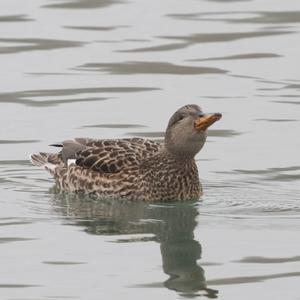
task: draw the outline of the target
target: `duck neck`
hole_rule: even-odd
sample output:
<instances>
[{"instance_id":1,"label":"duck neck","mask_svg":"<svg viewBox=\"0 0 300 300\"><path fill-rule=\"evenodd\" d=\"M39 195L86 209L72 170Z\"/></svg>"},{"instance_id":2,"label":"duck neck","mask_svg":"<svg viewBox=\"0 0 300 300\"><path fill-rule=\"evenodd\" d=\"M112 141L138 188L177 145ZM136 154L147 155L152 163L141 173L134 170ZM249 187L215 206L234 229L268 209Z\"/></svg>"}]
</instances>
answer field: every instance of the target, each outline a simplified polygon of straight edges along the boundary
<instances>
[{"instance_id":1,"label":"duck neck","mask_svg":"<svg viewBox=\"0 0 300 300\"><path fill-rule=\"evenodd\" d=\"M195 154L184 151L170 151L166 145L163 147L162 154L163 156L168 159L176 161L178 163L183 164L187 164L190 162L194 162L195 160L194 161Z\"/></svg>"},{"instance_id":2,"label":"duck neck","mask_svg":"<svg viewBox=\"0 0 300 300\"><path fill-rule=\"evenodd\" d=\"M164 146L165 152L172 156L178 160L193 160L197 153L201 150L205 143L207 135L206 131L205 131L190 135L184 135L176 136L169 130L167 130L164 142Z\"/></svg>"}]
</instances>

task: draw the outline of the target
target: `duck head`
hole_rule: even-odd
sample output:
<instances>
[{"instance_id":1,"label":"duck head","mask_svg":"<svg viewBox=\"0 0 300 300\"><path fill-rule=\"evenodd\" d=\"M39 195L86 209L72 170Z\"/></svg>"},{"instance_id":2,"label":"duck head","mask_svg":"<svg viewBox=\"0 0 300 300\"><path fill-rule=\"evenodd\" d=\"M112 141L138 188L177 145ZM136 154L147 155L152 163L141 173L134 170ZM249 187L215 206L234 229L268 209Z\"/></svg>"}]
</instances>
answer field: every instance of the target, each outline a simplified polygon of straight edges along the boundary
<instances>
[{"instance_id":1,"label":"duck head","mask_svg":"<svg viewBox=\"0 0 300 300\"><path fill-rule=\"evenodd\" d=\"M177 156L184 158L189 157L193 157L200 151L204 144L206 140L208 127L220 119L223 116L219 113L205 114L198 105L193 104L182 107L175 112L170 119L166 130L165 139L165 144L167 151Z\"/></svg>"}]
</instances>

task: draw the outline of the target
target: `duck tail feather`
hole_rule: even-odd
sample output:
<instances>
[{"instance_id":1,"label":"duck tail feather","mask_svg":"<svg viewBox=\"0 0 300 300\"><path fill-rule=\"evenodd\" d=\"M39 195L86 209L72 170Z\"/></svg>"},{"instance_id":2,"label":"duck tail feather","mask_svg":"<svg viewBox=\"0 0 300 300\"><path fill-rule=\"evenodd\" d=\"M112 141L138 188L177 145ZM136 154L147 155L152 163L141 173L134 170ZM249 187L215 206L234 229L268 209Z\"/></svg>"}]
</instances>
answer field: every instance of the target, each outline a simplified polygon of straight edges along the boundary
<instances>
[{"instance_id":1,"label":"duck tail feather","mask_svg":"<svg viewBox=\"0 0 300 300\"><path fill-rule=\"evenodd\" d=\"M63 145L62 143L55 143L53 144L48 145L50 146L57 147L61 147L62 149Z\"/></svg>"},{"instance_id":2,"label":"duck tail feather","mask_svg":"<svg viewBox=\"0 0 300 300\"><path fill-rule=\"evenodd\" d=\"M31 154L30 157L30 161L31 161L33 165L38 166L44 166L48 161L48 156L44 153L39 153L37 154Z\"/></svg>"},{"instance_id":3,"label":"duck tail feather","mask_svg":"<svg viewBox=\"0 0 300 300\"><path fill-rule=\"evenodd\" d=\"M30 155L30 161L31 161L33 165L45 168L48 171L52 174L53 174L55 170L58 165L55 164L50 161L49 158L52 155L48 153L39 152L41 153L39 153Z\"/></svg>"}]
</instances>

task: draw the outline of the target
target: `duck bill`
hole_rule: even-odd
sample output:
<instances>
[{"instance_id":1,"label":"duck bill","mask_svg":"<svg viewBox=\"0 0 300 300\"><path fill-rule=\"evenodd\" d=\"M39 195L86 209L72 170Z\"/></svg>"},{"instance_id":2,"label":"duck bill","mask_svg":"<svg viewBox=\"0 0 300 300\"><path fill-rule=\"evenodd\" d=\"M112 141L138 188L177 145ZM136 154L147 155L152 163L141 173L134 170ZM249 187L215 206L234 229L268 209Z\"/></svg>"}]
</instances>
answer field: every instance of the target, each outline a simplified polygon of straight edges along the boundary
<instances>
[{"instance_id":1,"label":"duck bill","mask_svg":"<svg viewBox=\"0 0 300 300\"><path fill-rule=\"evenodd\" d=\"M212 125L212 124L221 119L222 115L223 114L217 113L213 113L215 114L206 114L203 116L202 116L196 120L194 125L196 130L205 130Z\"/></svg>"}]
</instances>

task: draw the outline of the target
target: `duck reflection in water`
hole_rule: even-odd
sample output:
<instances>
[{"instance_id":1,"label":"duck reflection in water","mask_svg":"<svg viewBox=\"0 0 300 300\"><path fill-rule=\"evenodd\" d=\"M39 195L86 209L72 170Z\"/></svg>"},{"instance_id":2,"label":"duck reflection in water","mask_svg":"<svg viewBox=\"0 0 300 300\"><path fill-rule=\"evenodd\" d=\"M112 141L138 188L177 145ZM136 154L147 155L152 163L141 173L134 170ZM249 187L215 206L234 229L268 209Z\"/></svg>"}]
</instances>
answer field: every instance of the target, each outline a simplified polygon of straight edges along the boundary
<instances>
[{"instance_id":1,"label":"duck reflection in water","mask_svg":"<svg viewBox=\"0 0 300 300\"><path fill-rule=\"evenodd\" d=\"M183 296L190 297L204 295L210 298L216 298L219 291L207 288L203 268L197 264L197 260L201 258L201 246L199 242L194 239L194 230L197 224L196 219L198 212L198 207L196 203L151 204L142 202L135 202L95 200L78 195L62 194L52 194L54 198L55 208L59 214L61 213L69 218L75 217L75 225L84 226L87 233L99 235L123 235L122 239L117 240L121 242L148 241L151 240L159 243L162 257L163 272L170 277L163 283L166 288L177 291ZM154 234L150 237L144 237L132 238L132 234ZM149 284L142 287L162 286L155 284ZM130 235L129 239L125 235Z\"/></svg>"}]
</instances>

